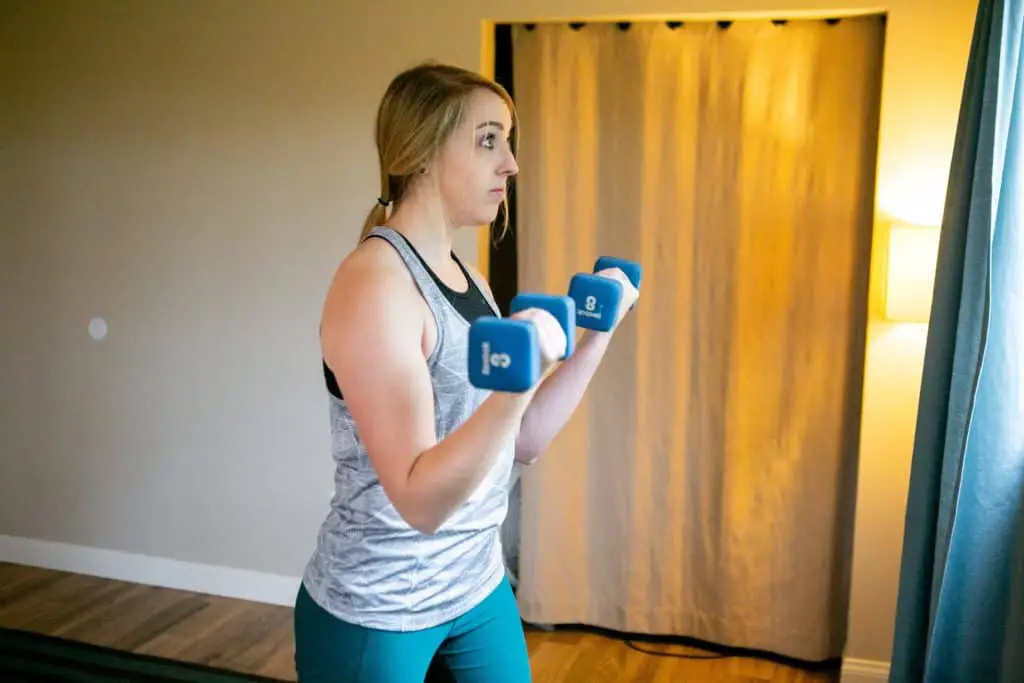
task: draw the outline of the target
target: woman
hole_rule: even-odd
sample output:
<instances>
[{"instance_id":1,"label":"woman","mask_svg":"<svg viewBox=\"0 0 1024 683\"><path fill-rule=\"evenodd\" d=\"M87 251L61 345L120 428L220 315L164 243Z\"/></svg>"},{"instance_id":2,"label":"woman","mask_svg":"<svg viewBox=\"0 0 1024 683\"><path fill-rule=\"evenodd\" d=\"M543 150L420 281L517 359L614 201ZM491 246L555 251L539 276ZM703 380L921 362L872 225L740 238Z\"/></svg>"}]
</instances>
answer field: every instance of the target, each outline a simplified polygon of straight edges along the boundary
<instances>
[{"instance_id":1,"label":"woman","mask_svg":"<svg viewBox=\"0 0 1024 683\"><path fill-rule=\"evenodd\" d=\"M472 387L467 380L467 333L473 318L499 314L484 278L452 253L455 231L494 222L517 166L510 140L516 123L515 106L502 87L478 75L455 67L427 64L403 72L390 83L378 110L376 138L381 175L381 197L368 216L357 248L339 265L322 310L321 344L330 401L336 491L295 604L296 666L300 681L350 683L421 683L435 654L441 655L458 683L523 683L531 679L524 634L502 559L499 530L506 514L509 482L514 462L532 463L570 417L608 346L610 333L585 333L572 357L554 368L566 345L565 335L551 314L534 309L515 315L536 323L543 369L542 381L525 393L490 393ZM619 319L638 297L621 271L604 273L622 283L625 293Z\"/></svg>"}]
</instances>

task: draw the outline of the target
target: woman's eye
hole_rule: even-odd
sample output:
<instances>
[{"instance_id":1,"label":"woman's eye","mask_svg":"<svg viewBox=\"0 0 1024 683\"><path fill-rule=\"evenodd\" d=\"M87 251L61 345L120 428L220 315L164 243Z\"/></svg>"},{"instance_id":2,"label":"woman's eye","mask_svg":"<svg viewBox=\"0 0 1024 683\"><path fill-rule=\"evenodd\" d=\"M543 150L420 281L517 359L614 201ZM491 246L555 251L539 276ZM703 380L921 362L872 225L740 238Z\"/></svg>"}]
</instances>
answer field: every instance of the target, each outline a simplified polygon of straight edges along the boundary
<instances>
[{"instance_id":1,"label":"woman's eye","mask_svg":"<svg viewBox=\"0 0 1024 683\"><path fill-rule=\"evenodd\" d=\"M489 149L493 149L495 145L496 139L496 135L492 133L487 133L482 137L481 144L485 147Z\"/></svg>"}]
</instances>

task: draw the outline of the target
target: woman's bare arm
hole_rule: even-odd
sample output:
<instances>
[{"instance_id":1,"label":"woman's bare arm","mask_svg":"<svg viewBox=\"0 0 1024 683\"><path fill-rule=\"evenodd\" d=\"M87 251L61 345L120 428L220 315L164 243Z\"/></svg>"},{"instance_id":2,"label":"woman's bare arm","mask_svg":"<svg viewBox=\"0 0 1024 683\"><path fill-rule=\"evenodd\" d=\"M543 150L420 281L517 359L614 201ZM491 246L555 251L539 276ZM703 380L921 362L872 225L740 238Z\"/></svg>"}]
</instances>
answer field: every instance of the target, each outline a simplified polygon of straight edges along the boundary
<instances>
[{"instance_id":1,"label":"woman's bare arm","mask_svg":"<svg viewBox=\"0 0 1024 683\"><path fill-rule=\"evenodd\" d=\"M536 461L572 417L605 355L615 328L607 332L584 330L573 355L545 377L535 390L533 399L524 414L516 442L516 461L529 465ZM621 270L612 268L601 271L600 275L616 280L622 285L624 294L618 314L617 324L638 299L639 293ZM477 280L493 299L489 285L483 275L470 267Z\"/></svg>"},{"instance_id":2,"label":"woman's bare arm","mask_svg":"<svg viewBox=\"0 0 1024 683\"><path fill-rule=\"evenodd\" d=\"M536 461L569 421L581 402L584 395L605 356L615 329L637 300L640 293L619 269L606 269L599 274L619 282L623 289L623 296L613 330L602 332L591 330L584 330L574 353L542 382L524 415L516 446L516 460L525 464L531 464Z\"/></svg>"},{"instance_id":3,"label":"woman's bare arm","mask_svg":"<svg viewBox=\"0 0 1024 683\"><path fill-rule=\"evenodd\" d=\"M355 255L340 270L327 301L321 335L326 362L335 374L381 484L396 509L411 526L430 535L474 492L509 441L515 437L533 392L491 394L472 416L440 443L436 441L432 386L422 344L426 308L405 267L382 263L388 257L368 251Z\"/></svg>"},{"instance_id":4,"label":"woman's bare arm","mask_svg":"<svg viewBox=\"0 0 1024 683\"><path fill-rule=\"evenodd\" d=\"M608 348L612 333L585 330L574 354L547 377L537 390L531 404L525 412L516 444L516 461L529 465L536 461L565 426L579 405Z\"/></svg>"}]
</instances>

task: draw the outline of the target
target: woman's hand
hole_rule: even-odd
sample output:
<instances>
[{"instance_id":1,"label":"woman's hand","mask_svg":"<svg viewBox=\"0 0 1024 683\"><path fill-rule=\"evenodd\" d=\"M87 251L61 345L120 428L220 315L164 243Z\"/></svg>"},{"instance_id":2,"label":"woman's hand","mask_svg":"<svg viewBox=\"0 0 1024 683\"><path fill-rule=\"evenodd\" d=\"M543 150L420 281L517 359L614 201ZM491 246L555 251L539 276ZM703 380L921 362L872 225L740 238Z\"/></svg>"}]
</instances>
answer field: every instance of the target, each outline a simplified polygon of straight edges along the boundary
<instances>
[{"instance_id":1,"label":"woman's hand","mask_svg":"<svg viewBox=\"0 0 1024 683\"><path fill-rule=\"evenodd\" d=\"M594 273L596 275L617 281L621 285L623 294L620 303L615 322L611 331L614 331L636 303L639 297L639 292L622 270L618 268L608 268Z\"/></svg>"},{"instance_id":2,"label":"woman's hand","mask_svg":"<svg viewBox=\"0 0 1024 683\"><path fill-rule=\"evenodd\" d=\"M537 330L537 334L541 365L541 376L545 375L566 353L568 341L564 330L555 317L545 310L536 308L527 308L508 317L512 319L522 320L533 323Z\"/></svg>"}]
</instances>

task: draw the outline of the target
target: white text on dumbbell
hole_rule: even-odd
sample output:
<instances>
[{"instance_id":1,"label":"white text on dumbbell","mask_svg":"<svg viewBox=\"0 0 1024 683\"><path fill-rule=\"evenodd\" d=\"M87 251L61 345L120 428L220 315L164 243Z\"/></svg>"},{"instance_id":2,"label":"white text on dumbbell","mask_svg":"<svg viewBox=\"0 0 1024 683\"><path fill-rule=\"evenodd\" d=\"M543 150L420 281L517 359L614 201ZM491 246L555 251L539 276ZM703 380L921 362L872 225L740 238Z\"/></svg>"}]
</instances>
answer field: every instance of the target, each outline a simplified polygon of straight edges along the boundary
<instances>
[{"instance_id":1,"label":"white text on dumbbell","mask_svg":"<svg viewBox=\"0 0 1024 683\"><path fill-rule=\"evenodd\" d=\"M583 308L577 310L579 316L596 319L600 319L604 316L602 311L597 310L597 298L592 295L586 297Z\"/></svg>"},{"instance_id":2,"label":"white text on dumbbell","mask_svg":"<svg viewBox=\"0 0 1024 683\"><path fill-rule=\"evenodd\" d=\"M481 372L485 375L490 375L490 371L492 367L503 369L509 368L511 364L511 356L506 353L491 353L489 342L482 342L482 365Z\"/></svg>"}]
</instances>

